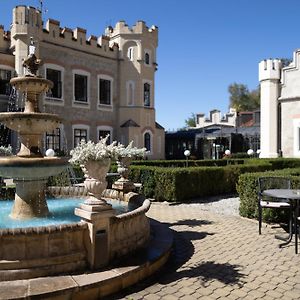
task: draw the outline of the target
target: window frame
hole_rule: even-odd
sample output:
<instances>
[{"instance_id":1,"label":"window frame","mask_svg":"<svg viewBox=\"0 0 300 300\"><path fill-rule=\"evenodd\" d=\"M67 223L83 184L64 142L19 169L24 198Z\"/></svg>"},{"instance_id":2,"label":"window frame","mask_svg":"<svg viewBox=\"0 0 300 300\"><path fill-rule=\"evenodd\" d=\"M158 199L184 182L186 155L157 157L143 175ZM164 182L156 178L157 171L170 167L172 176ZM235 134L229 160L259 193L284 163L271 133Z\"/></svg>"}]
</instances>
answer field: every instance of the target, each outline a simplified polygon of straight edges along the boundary
<instances>
[{"instance_id":1,"label":"window frame","mask_svg":"<svg viewBox=\"0 0 300 300\"><path fill-rule=\"evenodd\" d=\"M47 78L47 69L51 69L53 70L60 71L61 73L61 98L59 98L48 96L46 93L45 100L46 102L50 104L59 105L64 105L64 80L65 68L61 66L56 64L47 63L45 64L44 65L44 78L48 79Z\"/></svg>"},{"instance_id":2,"label":"window frame","mask_svg":"<svg viewBox=\"0 0 300 300\"><path fill-rule=\"evenodd\" d=\"M147 49L145 49L144 52L144 65L148 67L152 66L151 65L152 56L151 54L151 50ZM146 55L148 55L148 64L146 61Z\"/></svg>"},{"instance_id":3,"label":"window frame","mask_svg":"<svg viewBox=\"0 0 300 300\"><path fill-rule=\"evenodd\" d=\"M110 76L105 74L99 74L97 77L98 94L97 95L97 108L100 110L107 110L112 111L113 109L113 97L114 81L113 77ZM100 88L101 90L100 81L101 79L104 80L110 81L110 104L108 104L100 103Z\"/></svg>"},{"instance_id":4,"label":"window frame","mask_svg":"<svg viewBox=\"0 0 300 300\"><path fill-rule=\"evenodd\" d=\"M100 139L100 136L99 135L100 131L105 131L109 132L109 144L111 144L113 140L113 128L110 126L100 125L102 126L97 126L97 143Z\"/></svg>"},{"instance_id":5,"label":"window frame","mask_svg":"<svg viewBox=\"0 0 300 300\"><path fill-rule=\"evenodd\" d=\"M62 150L62 130L63 130L60 126L51 131L51 133L47 132L44 134L45 138L45 149L53 149L56 153L57 151L57 149L60 153ZM52 138L58 137L58 149L57 148L53 147L49 147L48 142L48 137ZM59 134L58 135L52 132L57 131L55 130L59 130ZM56 144L52 142L54 141L51 142L54 144Z\"/></svg>"},{"instance_id":6,"label":"window frame","mask_svg":"<svg viewBox=\"0 0 300 300\"><path fill-rule=\"evenodd\" d=\"M143 86L142 84L143 93L142 91L143 99L143 106L147 108L153 107L152 94L152 82L148 80L143 80ZM149 94L150 92L149 99L149 105L145 105L145 85L148 84L149 86Z\"/></svg>"},{"instance_id":7,"label":"window frame","mask_svg":"<svg viewBox=\"0 0 300 300\"><path fill-rule=\"evenodd\" d=\"M72 103L74 107L89 108L90 108L90 73L81 69L73 69L72 71L73 89L73 103ZM86 76L87 78L87 101L83 101L77 100L75 98L75 75Z\"/></svg>"},{"instance_id":8,"label":"window frame","mask_svg":"<svg viewBox=\"0 0 300 300\"><path fill-rule=\"evenodd\" d=\"M72 125L72 144L74 149L76 147L75 142L75 130L86 130L87 133L86 138L86 143L89 139L90 131L90 126L82 124L76 124Z\"/></svg>"},{"instance_id":9,"label":"window frame","mask_svg":"<svg viewBox=\"0 0 300 300\"><path fill-rule=\"evenodd\" d=\"M132 46L128 47L127 52L127 57L129 61L134 61L134 48L135 47Z\"/></svg>"},{"instance_id":10,"label":"window frame","mask_svg":"<svg viewBox=\"0 0 300 300\"><path fill-rule=\"evenodd\" d=\"M148 150L146 150L150 156L151 155L153 154L153 133L149 130L147 130L143 132L143 146L144 144L143 148L144 147ZM146 134L149 134L150 140L149 138L150 145L150 149L149 151L146 147L145 138Z\"/></svg>"},{"instance_id":11,"label":"window frame","mask_svg":"<svg viewBox=\"0 0 300 300\"><path fill-rule=\"evenodd\" d=\"M13 78L15 69L13 67L6 65L0 64L0 69L6 71L10 71L11 75L10 79L11 79ZM0 96L9 96L9 94L5 94L7 93L3 94L0 94Z\"/></svg>"},{"instance_id":12,"label":"window frame","mask_svg":"<svg viewBox=\"0 0 300 300\"><path fill-rule=\"evenodd\" d=\"M130 80L126 82L126 90L127 102L127 106L134 106L135 104L135 82L132 80ZM130 104L130 86L132 86L132 101Z\"/></svg>"}]
</instances>

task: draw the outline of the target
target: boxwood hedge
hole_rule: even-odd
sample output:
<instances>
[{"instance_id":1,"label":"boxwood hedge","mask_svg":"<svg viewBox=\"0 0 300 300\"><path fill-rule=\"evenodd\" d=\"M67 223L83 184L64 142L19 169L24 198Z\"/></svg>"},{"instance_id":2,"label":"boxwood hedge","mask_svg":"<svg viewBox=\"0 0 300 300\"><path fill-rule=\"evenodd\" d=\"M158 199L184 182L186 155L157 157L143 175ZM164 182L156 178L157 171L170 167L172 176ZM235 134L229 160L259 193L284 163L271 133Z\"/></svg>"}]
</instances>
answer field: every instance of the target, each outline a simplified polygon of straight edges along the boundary
<instances>
[{"instance_id":1,"label":"boxwood hedge","mask_svg":"<svg viewBox=\"0 0 300 300\"><path fill-rule=\"evenodd\" d=\"M248 172L255 172L268 170L272 170L272 164L263 161L261 164L253 165L229 165L222 167L200 167L178 168L168 168L144 166L132 165L130 169L130 177L132 181L142 183L143 187L143 193L147 197L154 198L159 201L183 201L198 197L223 194L236 192L236 183L240 174Z\"/></svg>"},{"instance_id":2,"label":"boxwood hedge","mask_svg":"<svg viewBox=\"0 0 300 300\"><path fill-rule=\"evenodd\" d=\"M280 176L290 178L292 183L292 188L300 188L300 168L292 168L268 172L248 173L240 175L237 184L236 188L240 198L240 215L245 217L252 218L258 218L258 207L257 203L258 199L258 178L264 176ZM269 222L277 222L282 220L287 217L283 210L271 209L263 209L263 220Z\"/></svg>"}]
</instances>

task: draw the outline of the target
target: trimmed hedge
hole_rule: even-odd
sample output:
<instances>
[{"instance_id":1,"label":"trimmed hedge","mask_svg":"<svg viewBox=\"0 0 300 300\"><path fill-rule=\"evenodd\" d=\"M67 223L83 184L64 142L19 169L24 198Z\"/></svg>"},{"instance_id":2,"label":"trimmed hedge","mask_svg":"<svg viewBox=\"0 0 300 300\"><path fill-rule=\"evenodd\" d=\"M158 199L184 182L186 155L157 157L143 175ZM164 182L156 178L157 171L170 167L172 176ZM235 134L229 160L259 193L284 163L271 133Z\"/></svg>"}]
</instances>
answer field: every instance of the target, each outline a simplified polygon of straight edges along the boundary
<instances>
[{"instance_id":1,"label":"trimmed hedge","mask_svg":"<svg viewBox=\"0 0 300 300\"><path fill-rule=\"evenodd\" d=\"M240 198L240 215L249 218L258 218L258 178L265 176L280 176L290 178L292 183L292 188L300 188L300 168L295 169L286 169L268 172L250 173L243 174L239 177L236 188ZM263 209L263 220L269 222L276 222L281 221L287 218L286 213L284 213L284 210L270 209Z\"/></svg>"},{"instance_id":2,"label":"trimmed hedge","mask_svg":"<svg viewBox=\"0 0 300 300\"><path fill-rule=\"evenodd\" d=\"M132 165L130 171L130 177L133 182L138 182L142 183L143 194L147 197L154 198L158 201L184 201L198 197L223 194L236 192L236 183L240 174L248 172L256 172L260 171L271 170L272 168L271 164L264 162L258 165L228 165L224 167L211 167L167 168L143 166Z\"/></svg>"},{"instance_id":3,"label":"trimmed hedge","mask_svg":"<svg viewBox=\"0 0 300 300\"><path fill-rule=\"evenodd\" d=\"M189 159L188 162L188 167L196 167L221 166L240 164L244 164L244 160L242 159L228 159L212 160L214 159L206 160L193 160ZM153 166L151 167L172 167L170 168L179 167L186 167L186 160L137 160L132 162L132 165Z\"/></svg>"}]
</instances>

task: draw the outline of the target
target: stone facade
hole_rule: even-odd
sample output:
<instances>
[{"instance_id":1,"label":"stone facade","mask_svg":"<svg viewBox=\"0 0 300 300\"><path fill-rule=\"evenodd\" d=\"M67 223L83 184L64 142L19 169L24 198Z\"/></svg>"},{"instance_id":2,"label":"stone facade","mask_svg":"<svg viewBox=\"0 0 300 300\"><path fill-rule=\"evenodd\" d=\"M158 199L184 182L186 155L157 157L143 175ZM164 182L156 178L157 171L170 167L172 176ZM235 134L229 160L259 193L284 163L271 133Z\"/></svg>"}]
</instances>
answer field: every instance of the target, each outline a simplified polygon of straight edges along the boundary
<instances>
[{"instance_id":1,"label":"stone facade","mask_svg":"<svg viewBox=\"0 0 300 300\"><path fill-rule=\"evenodd\" d=\"M158 44L158 28L154 26L148 28L143 21L139 21L131 28L122 21L118 22L115 27L109 27L105 30L105 34L99 37L91 36L87 38L85 29L79 28L72 30L68 28L61 28L59 21L49 19L43 28L41 12L33 7L18 6L14 9L11 30L11 34L0 27L0 70L7 70L12 71L11 76L24 75L23 60L28 54L31 40L35 43L37 56L43 60L44 64L40 71L40 75L54 81L54 87L51 94L46 95L42 100L40 110L61 115L65 119L59 130L48 134L45 138L45 149L49 147L69 152L80 139L84 138L96 141L103 135L110 133L112 139L127 144L132 140L137 147L146 147L150 150L149 159L164 159L164 129L156 122L154 90L155 84L155 72L157 68L156 51ZM8 97L0 94L0 110L7 110Z\"/></svg>"},{"instance_id":2,"label":"stone facade","mask_svg":"<svg viewBox=\"0 0 300 300\"><path fill-rule=\"evenodd\" d=\"M281 61L277 59L270 59L259 62L259 79L261 86L261 153L260 157L276 157L280 156L287 157L300 157L300 90L299 81L300 77L299 60L300 50L296 50L293 56L293 60L288 66L283 67Z\"/></svg>"}]
</instances>

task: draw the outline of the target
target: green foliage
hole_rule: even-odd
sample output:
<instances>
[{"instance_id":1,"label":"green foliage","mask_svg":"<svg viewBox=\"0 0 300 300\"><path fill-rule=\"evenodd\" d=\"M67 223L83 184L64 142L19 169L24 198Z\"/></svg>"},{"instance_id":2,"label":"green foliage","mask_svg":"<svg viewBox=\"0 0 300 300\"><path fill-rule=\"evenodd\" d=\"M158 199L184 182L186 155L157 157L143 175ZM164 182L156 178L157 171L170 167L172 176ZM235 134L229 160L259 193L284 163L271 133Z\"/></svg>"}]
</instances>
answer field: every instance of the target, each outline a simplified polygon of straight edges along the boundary
<instances>
[{"instance_id":1,"label":"green foliage","mask_svg":"<svg viewBox=\"0 0 300 300\"><path fill-rule=\"evenodd\" d=\"M133 165L154 166L159 167L168 167L172 168L177 167L186 167L186 160L141 160L139 161L133 161L132 164ZM241 159L229 159L215 160L211 159L209 160L189 160L188 162L188 166L190 167L211 166L225 166L228 164L243 164L245 160Z\"/></svg>"},{"instance_id":2,"label":"green foliage","mask_svg":"<svg viewBox=\"0 0 300 300\"><path fill-rule=\"evenodd\" d=\"M191 113L191 116L186 119L185 122L186 127L196 127L196 115L195 113Z\"/></svg>"},{"instance_id":3,"label":"green foliage","mask_svg":"<svg viewBox=\"0 0 300 300\"><path fill-rule=\"evenodd\" d=\"M271 164L264 162L257 165L241 165L237 164L218 167L214 166L208 167L196 167L180 168L176 167L168 168L132 165L130 169L130 178L135 182L139 182L143 184L142 192L147 197L154 198L158 201L186 201L193 198L213 195L217 195L235 192L236 183L240 174L247 172L254 172L268 170L272 168Z\"/></svg>"},{"instance_id":4,"label":"green foliage","mask_svg":"<svg viewBox=\"0 0 300 300\"><path fill-rule=\"evenodd\" d=\"M243 174L239 177L236 188L240 198L240 215L249 218L258 218L258 203L257 205L258 197L258 178L264 176L279 176L291 178L293 188L300 188L300 177L299 179L300 172L300 168L295 169L286 169L280 170L261 173L249 173ZM263 209L263 220L269 222L277 222L282 220L287 217L283 210L271 209Z\"/></svg>"},{"instance_id":5,"label":"green foliage","mask_svg":"<svg viewBox=\"0 0 300 300\"><path fill-rule=\"evenodd\" d=\"M229 85L228 90L228 91L230 95L230 104L229 106L234 108L238 111L252 111L259 108L260 106L260 95L259 88L255 89L256 90L249 91L248 87L244 84L243 84L234 83Z\"/></svg>"}]
</instances>

